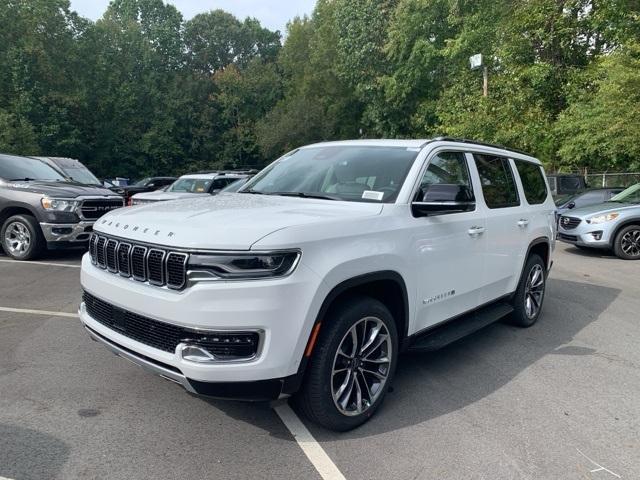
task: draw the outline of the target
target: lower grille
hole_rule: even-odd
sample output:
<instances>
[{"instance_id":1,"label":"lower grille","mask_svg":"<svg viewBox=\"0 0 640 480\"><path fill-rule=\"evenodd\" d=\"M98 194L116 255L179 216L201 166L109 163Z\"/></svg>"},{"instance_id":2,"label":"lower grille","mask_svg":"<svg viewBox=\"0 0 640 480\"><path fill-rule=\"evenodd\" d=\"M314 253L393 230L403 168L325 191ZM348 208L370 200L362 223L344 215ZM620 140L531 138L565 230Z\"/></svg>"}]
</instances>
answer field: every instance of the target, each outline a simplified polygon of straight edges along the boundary
<instances>
[{"instance_id":1,"label":"lower grille","mask_svg":"<svg viewBox=\"0 0 640 480\"><path fill-rule=\"evenodd\" d=\"M132 339L144 344L163 351L174 353L178 344L185 342L193 345L197 345L211 353L216 359L229 361L251 359L257 354L259 343L259 334L255 332L247 332L205 331L186 328L162 322L119 308L84 291L83 298L88 314L96 321Z\"/></svg>"},{"instance_id":2,"label":"lower grille","mask_svg":"<svg viewBox=\"0 0 640 480\"><path fill-rule=\"evenodd\" d=\"M577 236L572 235L568 235L560 233L558 235L559 240L560 239L565 240L573 242L577 242L578 239Z\"/></svg>"}]
</instances>

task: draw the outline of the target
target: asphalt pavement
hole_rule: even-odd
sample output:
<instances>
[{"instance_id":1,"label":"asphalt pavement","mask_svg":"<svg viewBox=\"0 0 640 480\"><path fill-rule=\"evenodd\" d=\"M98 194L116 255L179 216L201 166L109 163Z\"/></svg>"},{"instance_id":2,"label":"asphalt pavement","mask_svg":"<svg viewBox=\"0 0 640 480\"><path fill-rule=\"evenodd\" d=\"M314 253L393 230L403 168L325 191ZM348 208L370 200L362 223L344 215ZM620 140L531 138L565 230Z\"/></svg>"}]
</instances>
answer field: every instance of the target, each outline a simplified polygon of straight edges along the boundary
<instances>
[{"instance_id":1,"label":"asphalt pavement","mask_svg":"<svg viewBox=\"0 0 640 480\"><path fill-rule=\"evenodd\" d=\"M333 465L346 479L640 479L640 262L626 262L606 254L584 251L558 244L541 319L534 327L525 330L498 323L437 352L402 356L391 393L375 418L357 430L339 435L306 423L314 441L304 442L270 405L219 401L198 397L113 355L89 339L74 314L80 298L78 253L57 253L32 264L15 263L0 255L0 477L12 479L309 479L338 477L319 468L307 454L310 446L324 451Z\"/></svg>"}]
</instances>

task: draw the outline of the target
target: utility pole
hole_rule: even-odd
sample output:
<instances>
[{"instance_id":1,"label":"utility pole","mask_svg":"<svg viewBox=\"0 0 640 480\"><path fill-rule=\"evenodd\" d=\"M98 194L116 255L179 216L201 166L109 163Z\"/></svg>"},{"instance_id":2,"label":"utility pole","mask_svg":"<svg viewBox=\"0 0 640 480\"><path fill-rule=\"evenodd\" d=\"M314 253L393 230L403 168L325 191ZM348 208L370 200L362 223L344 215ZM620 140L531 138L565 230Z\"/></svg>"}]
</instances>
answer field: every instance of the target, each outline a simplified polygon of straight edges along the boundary
<instances>
[{"instance_id":1,"label":"utility pole","mask_svg":"<svg viewBox=\"0 0 640 480\"><path fill-rule=\"evenodd\" d=\"M488 96L488 66L484 65L483 58L483 54L476 54L469 58L470 63L470 67L472 70L476 70L482 67L483 71L483 96L486 97Z\"/></svg>"}]
</instances>

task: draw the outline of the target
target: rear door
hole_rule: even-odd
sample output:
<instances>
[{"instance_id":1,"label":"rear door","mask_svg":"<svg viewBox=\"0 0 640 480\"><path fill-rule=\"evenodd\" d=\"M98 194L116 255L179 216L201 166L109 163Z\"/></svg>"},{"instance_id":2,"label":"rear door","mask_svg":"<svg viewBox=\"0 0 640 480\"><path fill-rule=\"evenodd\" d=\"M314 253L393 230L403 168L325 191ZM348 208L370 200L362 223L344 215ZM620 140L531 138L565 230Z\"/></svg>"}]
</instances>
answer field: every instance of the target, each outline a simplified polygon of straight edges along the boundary
<instances>
[{"instance_id":1,"label":"rear door","mask_svg":"<svg viewBox=\"0 0 640 480\"><path fill-rule=\"evenodd\" d=\"M527 240L527 228L522 226L527 222L526 210L521 201L521 196L516 183L512 164L509 158L495 155L474 153L473 156L480 180L481 192L475 198L483 203L487 210L486 229L485 235L487 244L485 258L483 280L483 288L480 294L480 303L490 302L514 291L519 275L524 246Z\"/></svg>"}]
</instances>

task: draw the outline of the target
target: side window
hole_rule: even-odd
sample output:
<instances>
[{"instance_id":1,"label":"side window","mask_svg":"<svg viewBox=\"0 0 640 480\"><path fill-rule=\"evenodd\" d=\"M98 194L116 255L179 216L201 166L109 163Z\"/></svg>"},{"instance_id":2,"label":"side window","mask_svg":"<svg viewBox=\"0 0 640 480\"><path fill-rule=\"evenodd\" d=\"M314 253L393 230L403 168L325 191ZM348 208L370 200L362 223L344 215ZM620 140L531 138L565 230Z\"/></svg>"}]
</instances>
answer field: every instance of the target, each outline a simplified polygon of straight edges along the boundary
<instances>
[{"instance_id":1,"label":"side window","mask_svg":"<svg viewBox=\"0 0 640 480\"><path fill-rule=\"evenodd\" d=\"M515 162L523 187L525 197L528 203L533 205L538 204L542 204L546 199L548 194L541 167L535 164L526 161L516 160Z\"/></svg>"},{"instance_id":2,"label":"side window","mask_svg":"<svg viewBox=\"0 0 640 480\"><path fill-rule=\"evenodd\" d=\"M416 201L427 202L452 201L474 201L474 196L465 154L461 152L443 152L437 154L431 159L422 179L419 190L416 196Z\"/></svg>"},{"instance_id":3,"label":"side window","mask_svg":"<svg viewBox=\"0 0 640 480\"><path fill-rule=\"evenodd\" d=\"M491 209L511 207L520 205L519 196L509 162L507 158L489 155L479 154L473 154L479 174L486 204Z\"/></svg>"}]
</instances>

